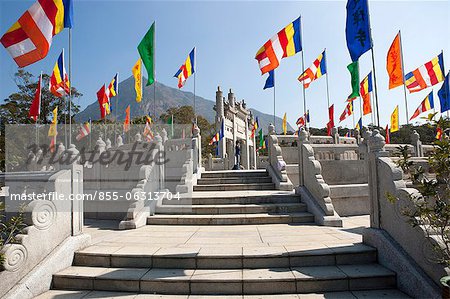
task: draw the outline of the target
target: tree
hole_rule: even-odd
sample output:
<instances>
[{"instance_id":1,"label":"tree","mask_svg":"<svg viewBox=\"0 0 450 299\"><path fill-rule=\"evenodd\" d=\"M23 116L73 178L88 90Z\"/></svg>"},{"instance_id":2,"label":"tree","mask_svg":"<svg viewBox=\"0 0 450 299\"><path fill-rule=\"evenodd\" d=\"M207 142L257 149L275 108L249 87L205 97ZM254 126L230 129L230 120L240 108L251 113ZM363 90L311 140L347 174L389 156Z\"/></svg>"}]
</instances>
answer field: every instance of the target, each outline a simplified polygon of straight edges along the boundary
<instances>
[{"instance_id":1,"label":"tree","mask_svg":"<svg viewBox=\"0 0 450 299\"><path fill-rule=\"evenodd\" d=\"M18 92L12 93L8 98L4 100L4 104L0 105L0 115L2 123L13 124L31 124L35 122L27 116L36 91L38 78L23 69L19 69L15 74L14 80L18 88ZM68 97L63 98L59 98L52 94L48 89L50 76L44 73L42 77L41 115L38 122L42 124L47 124L51 123L52 117L51 115L53 110L58 106L58 123L63 123L66 117L68 124L69 105L69 101ZM71 107L72 123L75 123L74 118L75 114L79 112L79 106L73 103L74 99L79 99L82 95L72 86L72 100Z\"/></svg>"}]
</instances>

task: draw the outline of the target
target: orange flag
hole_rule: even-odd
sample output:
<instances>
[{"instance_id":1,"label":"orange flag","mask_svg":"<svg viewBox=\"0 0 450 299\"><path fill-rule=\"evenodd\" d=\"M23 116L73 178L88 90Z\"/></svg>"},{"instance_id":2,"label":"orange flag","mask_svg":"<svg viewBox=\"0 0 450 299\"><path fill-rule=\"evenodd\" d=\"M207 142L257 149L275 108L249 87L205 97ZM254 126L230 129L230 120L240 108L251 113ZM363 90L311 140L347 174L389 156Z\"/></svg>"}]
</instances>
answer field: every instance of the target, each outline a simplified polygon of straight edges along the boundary
<instances>
[{"instance_id":1,"label":"orange flag","mask_svg":"<svg viewBox=\"0 0 450 299\"><path fill-rule=\"evenodd\" d=\"M366 115L372 113L372 109L371 105L370 94L366 94L366 95L362 97L363 101L363 115Z\"/></svg>"},{"instance_id":2,"label":"orange flag","mask_svg":"<svg viewBox=\"0 0 450 299\"><path fill-rule=\"evenodd\" d=\"M126 109L126 116L123 126L123 130L124 132L128 132L130 128L130 105L128 105L128 107Z\"/></svg>"},{"instance_id":3,"label":"orange flag","mask_svg":"<svg viewBox=\"0 0 450 299\"><path fill-rule=\"evenodd\" d=\"M401 43L400 30L392 44L388 52L387 57L387 70L389 77L389 89L397 87L404 84L404 76L402 68L401 51Z\"/></svg>"}]
</instances>

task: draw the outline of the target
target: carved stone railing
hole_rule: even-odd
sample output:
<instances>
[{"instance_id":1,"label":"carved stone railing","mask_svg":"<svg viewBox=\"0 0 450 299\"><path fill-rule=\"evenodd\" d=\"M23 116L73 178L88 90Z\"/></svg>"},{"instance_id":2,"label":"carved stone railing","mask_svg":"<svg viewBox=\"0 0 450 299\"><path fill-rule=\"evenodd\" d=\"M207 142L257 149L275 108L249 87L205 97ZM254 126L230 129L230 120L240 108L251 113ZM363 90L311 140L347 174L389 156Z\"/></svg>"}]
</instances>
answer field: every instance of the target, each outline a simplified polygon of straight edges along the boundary
<instances>
[{"instance_id":1,"label":"carved stone railing","mask_svg":"<svg viewBox=\"0 0 450 299\"><path fill-rule=\"evenodd\" d=\"M359 150L358 145L354 144L312 144L314 151L315 158L318 160L359 160L358 152Z\"/></svg>"},{"instance_id":2,"label":"carved stone railing","mask_svg":"<svg viewBox=\"0 0 450 299\"><path fill-rule=\"evenodd\" d=\"M315 216L316 223L331 226L342 226L342 221L335 211L330 196L330 188L321 175L321 165L319 161L314 158L314 150L311 144L309 144L308 135L306 131L302 128L300 131L298 140L299 150L299 186L296 190L297 193L301 194L302 198L308 205L308 210L314 214Z\"/></svg>"},{"instance_id":3,"label":"carved stone railing","mask_svg":"<svg viewBox=\"0 0 450 299\"><path fill-rule=\"evenodd\" d=\"M293 186L287 174L286 169L286 163L283 159L281 147L278 145L278 141L273 125L269 125L268 145L269 159L269 165L267 166L267 170L269 174L272 178L273 183L275 183L276 188L280 190L293 190Z\"/></svg>"},{"instance_id":4,"label":"carved stone railing","mask_svg":"<svg viewBox=\"0 0 450 299\"><path fill-rule=\"evenodd\" d=\"M17 243L8 244L3 247L1 251L5 258L5 262L1 265L0 278L0 298L17 298L18 293L23 298L29 298L49 289L52 273L50 269L45 273L41 273L38 277L26 278L37 267L53 256L54 252L61 248L65 251L64 255L70 259L74 251L80 248L81 243L72 248L66 243L70 237L79 238L85 247L89 241L89 236L82 235L83 217L83 200L78 200L83 194L83 168L79 165L74 164L61 166L62 170L50 172L32 172L4 173L0 174L6 185L5 191L6 216L14 216L19 210L23 211L26 227L16 237ZM70 261L66 260L66 265L59 259L57 264L52 265L53 270L58 271L70 265ZM47 196L31 199L33 191L36 195ZM17 195L22 198L28 196L26 200L17 200Z\"/></svg>"},{"instance_id":5,"label":"carved stone railing","mask_svg":"<svg viewBox=\"0 0 450 299\"><path fill-rule=\"evenodd\" d=\"M221 158L213 157L212 154L209 154L208 157L207 166L207 170L210 171L223 170L227 170L228 160L228 156L229 155L225 154L225 158Z\"/></svg>"},{"instance_id":6,"label":"carved stone railing","mask_svg":"<svg viewBox=\"0 0 450 299\"><path fill-rule=\"evenodd\" d=\"M412 208L412 199L420 193L415 189L407 188L403 176L402 170L394 164L385 148L384 138L376 129L369 139L368 143L370 151L368 155L369 185L371 228L364 232L364 242L378 248L379 256L379 261L387 267L397 272L398 284L402 290L412 296L420 298L439 298L439 291L437 286L441 277L448 274L443 266L431 262L434 252L425 231L420 227L412 227L404 213L405 208ZM387 198L389 194L398 199L393 203Z\"/></svg>"}]
</instances>

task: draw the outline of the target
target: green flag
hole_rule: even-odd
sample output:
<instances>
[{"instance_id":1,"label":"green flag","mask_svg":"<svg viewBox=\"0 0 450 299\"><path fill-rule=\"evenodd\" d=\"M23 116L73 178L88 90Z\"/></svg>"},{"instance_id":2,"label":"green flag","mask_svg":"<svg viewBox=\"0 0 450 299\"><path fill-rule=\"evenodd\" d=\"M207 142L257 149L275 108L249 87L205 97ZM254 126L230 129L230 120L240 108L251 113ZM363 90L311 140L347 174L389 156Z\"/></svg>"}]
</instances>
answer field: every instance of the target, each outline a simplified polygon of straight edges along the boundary
<instances>
[{"instance_id":1,"label":"green flag","mask_svg":"<svg viewBox=\"0 0 450 299\"><path fill-rule=\"evenodd\" d=\"M173 113L170 118L169 116L169 118L167 124L170 125L170 138L173 138L174 133L173 120Z\"/></svg>"},{"instance_id":2,"label":"green flag","mask_svg":"<svg viewBox=\"0 0 450 299\"><path fill-rule=\"evenodd\" d=\"M263 136L263 131L264 130L260 129L259 133L260 149L264 148L265 144L264 135Z\"/></svg>"},{"instance_id":3,"label":"green flag","mask_svg":"<svg viewBox=\"0 0 450 299\"><path fill-rule=\"evenodd\" d=\"M148 75L148 79L147 86L152 84L155 80L155 65L154 61L155 57L154 58L155 48L155 36L154 32L155 24L154 22L138 46L138 51L147 71Z\"/></svg>"},{"instance_id":4,"label":"green flag","mask_svg":"<svg viewBox=\"0 0 450 299\"><path fill-rule=\"evenodd\" d=\"M351 99L360 96L359 87L359 65L358 61L355 61L348 65L347 67L351 75L351 80L352 92L348 97L348 99Z\"/></svg>"}]
</instances>

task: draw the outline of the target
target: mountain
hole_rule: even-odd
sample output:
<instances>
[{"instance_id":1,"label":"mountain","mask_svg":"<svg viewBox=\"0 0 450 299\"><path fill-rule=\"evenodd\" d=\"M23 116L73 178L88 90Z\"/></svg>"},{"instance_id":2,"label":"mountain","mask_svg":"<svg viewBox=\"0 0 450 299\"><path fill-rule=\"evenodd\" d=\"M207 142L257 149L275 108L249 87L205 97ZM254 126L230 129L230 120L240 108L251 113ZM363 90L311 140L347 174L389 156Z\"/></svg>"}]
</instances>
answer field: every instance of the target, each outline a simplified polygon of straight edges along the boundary
<instances>
[{"instance_id":1,"label":"mountain","mask_svg":"<svg viewBox=\"0 0 450 299\"><path fill-rule=\"evenodd\" d=\"M153 85L144 87L143 98L140 103L135 102L134 79L131 75L130 77L119 83L119 96L112 98L111 103L113 109L112 113L114 117L117 109L117 116L118 120L124 120L126 107L130 105L131 118L148 114L153 114L153 98L154 89ZM194 97L193 93L179 90L175 88L170 87L158 82L156 84L156 114L158 118L163 113L170 107L184 106L189 105L193 106L193 101ZM206 118L209 122L213 122L215 117L215 112L213 109L215 102L196 95L196 104L197 114ZM77 114L75 118L77 122L83 122L92 119L100 119L100 114L98 102L94 102L86 107L83 111ZM250 109L255 117L258 117L260 126L266 132L269 123L273 122L273 115L265 114L254 109ZM282 120L277 117L278 130L279 132ZM288 122L288 130L293 131L292 128ZM146 82L145 77L142 82Z\"/></svg>"}]
</instances>

